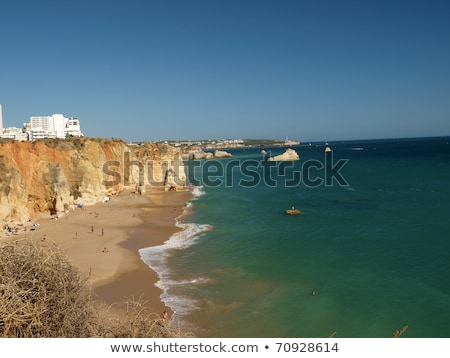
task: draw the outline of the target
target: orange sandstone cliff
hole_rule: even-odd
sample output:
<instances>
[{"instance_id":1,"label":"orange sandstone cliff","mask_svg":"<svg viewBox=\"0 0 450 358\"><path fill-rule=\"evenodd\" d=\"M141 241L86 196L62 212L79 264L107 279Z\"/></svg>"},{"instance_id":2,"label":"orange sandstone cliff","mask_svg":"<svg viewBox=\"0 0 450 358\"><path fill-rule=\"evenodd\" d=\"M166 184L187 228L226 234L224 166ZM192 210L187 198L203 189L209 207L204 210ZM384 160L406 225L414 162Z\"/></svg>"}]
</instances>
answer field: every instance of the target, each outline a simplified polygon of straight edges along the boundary
<instances>
[{"instance_id":1,"label":"orange sandstone cliff","mask_svg":"<svg viewBox=\"0 0 450 358\"><path fill-rule=\"evenodd\" d=\"M169 145L146 143L135 145L128 144L120 140L115 140L80 138L49 139L32 142L0 141L0 219L3 226L13 223L24 222L35 214L44 213L59 215L69 210L76 205L90 205L103 200L107 195L131 188L143 192L147 186L161 186L168 190L178 190L184 188L186 179L180 150Z\"/></svg>"}]
</instances>

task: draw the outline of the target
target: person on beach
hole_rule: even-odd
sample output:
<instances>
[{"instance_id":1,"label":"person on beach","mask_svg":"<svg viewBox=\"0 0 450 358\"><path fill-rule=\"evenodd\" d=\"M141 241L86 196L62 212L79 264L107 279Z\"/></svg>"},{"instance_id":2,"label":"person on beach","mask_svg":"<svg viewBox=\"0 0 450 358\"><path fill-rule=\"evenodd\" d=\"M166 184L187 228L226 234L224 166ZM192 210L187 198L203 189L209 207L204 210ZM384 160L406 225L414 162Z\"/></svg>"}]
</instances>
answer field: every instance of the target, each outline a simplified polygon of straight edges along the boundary
<instances>
[{"instance_id":1,"label":"person on beach","mask_svg":"<svg viewBox=\"0 0 450 358\"><path fill-rule=\"evenodd\" d=\"M104 253L108 253L109 251L107 247L103 247L105 248L101 251Z\"/></svg>"},{"instance_id":2,"label":"person on beach","mask_svg":"<svg viewBox=\"0 0 450 358\"><path fill-rule=\"evenodd\" d=\"M92 224L91 226L91 233L95 232L94 231L94 228Z\"/></svg>"},{"instance_id":3,"label":"person on beach","mask_svg":"<svg viewBox=\"0 0 450 358\"><path fill-rule=\"evenodd\" d=\"M163 313L161 315L161 319L164 324L166 322L168 318L168 314L167 311L163 311Z\"/></svg>"},{"instance_id":4,"label":"person on beach","mask_svg":"<svg viewBox=\"0 0 450 358\"><path fill-rule=\"evenodd\" d=\"M101 232L101 236L104 236L104 229L102 228Z\"/></svg>"}]
</instances>

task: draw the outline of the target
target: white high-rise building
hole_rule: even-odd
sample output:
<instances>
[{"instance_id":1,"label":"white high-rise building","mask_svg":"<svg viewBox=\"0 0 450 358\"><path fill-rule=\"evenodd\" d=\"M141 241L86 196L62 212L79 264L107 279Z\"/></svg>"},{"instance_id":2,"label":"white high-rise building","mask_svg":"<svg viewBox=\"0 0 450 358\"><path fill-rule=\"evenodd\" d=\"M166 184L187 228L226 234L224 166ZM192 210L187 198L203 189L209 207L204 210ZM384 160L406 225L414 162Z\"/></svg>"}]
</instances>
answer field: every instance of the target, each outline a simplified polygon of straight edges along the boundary
<instances>
[{"instance_id":1,"label":"white high-rise building","mask_svg":"<svg viewBox=\"0 0 450 358\"><path fill-rule=\"evenodd\" d=\"M70 136L79 137L83 137L80 127L79 119L75 117L66 118L61 114L54 114L50 116L35 116L31 117L29 122L23 124L23 128L11 127L3 128L2 115L2 108L0 103L0 138L7 138L21 141L34 140L46 138L65 138Z\"/></svg>"},{"instance_id":2,"label":"white high-rise building","mask_svg":"<svg viewBox=\"0 0 450 358\"><path fill-rule=\"evenodd\" d=\"M46 138L65 138L68 136L75 136L79 137L83 136L80 127L79 118L67 118L60 114L54 114L51 116L36 116L30 117L30 121L28 125L26 125L31 140Z\"/></svg>"}]
</instances>

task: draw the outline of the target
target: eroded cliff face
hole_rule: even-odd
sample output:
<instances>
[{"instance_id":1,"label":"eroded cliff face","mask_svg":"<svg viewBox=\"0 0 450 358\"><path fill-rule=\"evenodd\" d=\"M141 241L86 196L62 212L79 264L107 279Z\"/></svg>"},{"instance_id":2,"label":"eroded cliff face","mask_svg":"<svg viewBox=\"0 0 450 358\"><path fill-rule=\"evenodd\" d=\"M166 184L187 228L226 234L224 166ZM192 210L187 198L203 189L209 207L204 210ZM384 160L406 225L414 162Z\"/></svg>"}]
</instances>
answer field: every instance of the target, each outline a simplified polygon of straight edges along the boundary
<instances>
[{"instance_id":1,"label":"eroded cliff face","mask_svg":"<svg viewBox=\"0 0 450 358\"><path fill-rule=\"evenodd\" d=\"M90 139L86 138L74 138L63 140L47 140L31 142L20 142L12 141L0 142L0 219L3 225L25 221L37 213L48 213L56 216L69 210L73 205L90 205L100 201L107 195L130 188L142 191L149 186L163 187L167 190L177 190L184 188L186 179L181 154L177 148L167 145L148 143L137 145L131 145L119 140Z\"/></svg>"}]
</instances>

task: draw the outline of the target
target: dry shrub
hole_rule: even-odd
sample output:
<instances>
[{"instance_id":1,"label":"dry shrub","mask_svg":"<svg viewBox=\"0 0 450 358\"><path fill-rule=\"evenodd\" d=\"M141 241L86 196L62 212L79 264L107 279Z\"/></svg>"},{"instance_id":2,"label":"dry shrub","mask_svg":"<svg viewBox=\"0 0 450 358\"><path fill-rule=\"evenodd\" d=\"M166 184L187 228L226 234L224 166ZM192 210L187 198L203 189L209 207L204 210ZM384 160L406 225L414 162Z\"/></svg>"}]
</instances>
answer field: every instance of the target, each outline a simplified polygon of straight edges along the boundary
<instances>
[{"instance_id":1,"label":"dry shrub","mask_svg":"<svg viewBox=\"0 0 450 358\"><path fill-rule=\"evenodd\" d=\"M119 316L112 313L112 309L96 300L88 283L88 276L82 275L79 270L72 266L63 252L55 243L34 241L30 239L20 239L7 243L0 243L0 337L165 337L182 337L181 332L172 331L169 324L163 324L155 313L148 312L148 308L141 302L130 301L123 304L125 308Z\"/></svg>"},{"instance_id":2,"label":"dry shrub","mask_svg":"<svg viewBox=\"0 0 450 358\"><path fill-rule=\"evenodd\" d=\"M33 241L25 239L3 245L0 249L0 332L2 336L11 337L86 337L91 335L91 323L96 317L95 311L90 303L90 293L86 284L86 278L82 277L78 271L72 267L56 245L48 244L46 248Z\"/></svg>"},{"instance_id":3,"label":"dry shrub","mask_svg":"<svg viewBox=\"0 0 450 358\"><path fill-rule=\"evenodd\" d=\"M149 337L156 338L180 338L189 336L187 333L183 332L178 328L173 328L171 322L165 323L162 322L159 315L153 312L149 307L145 301L140 300L131 300L131 299L116 305L123 313L116 317L109 315L108 323L107 327L104 327L104 337L141 338ZM115 307L111 306L109 310L113 309Z\"/></svg>"}]
</instances>

